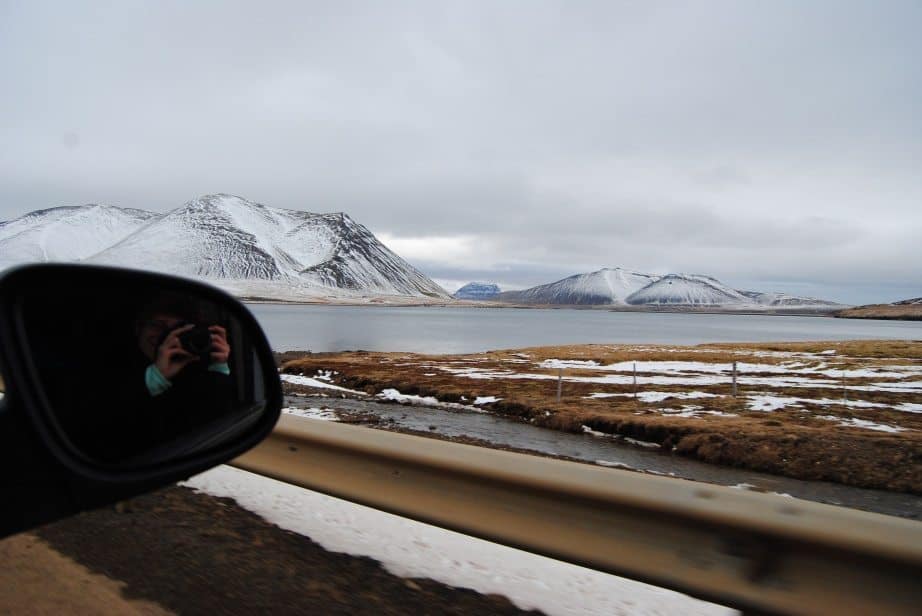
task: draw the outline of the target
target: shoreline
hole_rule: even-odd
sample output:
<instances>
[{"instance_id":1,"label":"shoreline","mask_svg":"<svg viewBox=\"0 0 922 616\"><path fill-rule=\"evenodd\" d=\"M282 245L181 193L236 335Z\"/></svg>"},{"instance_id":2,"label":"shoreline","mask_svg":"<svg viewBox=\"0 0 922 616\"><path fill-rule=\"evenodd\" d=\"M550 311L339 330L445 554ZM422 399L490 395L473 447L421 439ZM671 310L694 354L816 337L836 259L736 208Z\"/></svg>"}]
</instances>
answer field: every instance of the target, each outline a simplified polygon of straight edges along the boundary
<instances>
[{"instance_id":1,"label":"shoreline","mask_svg":"<svg viewBox=\"0 0 922 616\"><path fill-rule=\"evenodd\" d=\"M567 310L621 312L626 313L734 315L761 316L788 316L850 318L836 316L836 311L774 308L763 310L744 308L737 309L713 307L679 306L638 307L610 305L548 304L509 304L497 302L476 302L467 300L447 301L428 301L390 302L371 299L367 301L356 301L345 299L292 300L265 298L238 297L237 299L246 305L272 305L383 308L434 308L498 309L533 310Z\"/></svg>"}]
</instances>

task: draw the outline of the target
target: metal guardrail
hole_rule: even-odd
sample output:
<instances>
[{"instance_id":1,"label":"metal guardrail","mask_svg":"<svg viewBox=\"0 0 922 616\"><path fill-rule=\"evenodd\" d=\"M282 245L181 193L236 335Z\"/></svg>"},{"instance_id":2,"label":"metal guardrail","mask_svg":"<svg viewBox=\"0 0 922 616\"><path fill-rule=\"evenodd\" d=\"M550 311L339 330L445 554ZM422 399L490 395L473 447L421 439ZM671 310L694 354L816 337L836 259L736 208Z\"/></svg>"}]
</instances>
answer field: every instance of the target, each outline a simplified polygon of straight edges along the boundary
<instances>
[{"instance_id":1,"label":"metal guardrail","mask_svg":"<svg viewBox=\"0 0 922 616\"><path fill-rule=\"evenodd\" d=\"M584 566L661 586L741 609L773 613L814 614L918 614L922 600L922 523L771 495L465 445L354 426L284 416L265 442L234 461L234 466L306 488L460 532Z\"/></svg>"}]
</instances>

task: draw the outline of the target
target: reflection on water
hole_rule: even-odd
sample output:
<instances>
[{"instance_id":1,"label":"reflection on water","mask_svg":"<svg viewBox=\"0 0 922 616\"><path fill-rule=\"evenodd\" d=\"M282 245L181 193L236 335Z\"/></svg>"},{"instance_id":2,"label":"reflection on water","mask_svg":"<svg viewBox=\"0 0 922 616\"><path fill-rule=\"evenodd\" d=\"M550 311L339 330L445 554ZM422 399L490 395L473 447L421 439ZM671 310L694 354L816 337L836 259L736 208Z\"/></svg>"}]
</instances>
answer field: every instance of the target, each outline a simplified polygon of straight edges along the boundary
<instances>
[{"instance_id":1,"label":"reflection on water","mask_svg":"<svg viewBox=\"0 0 922 616\"><path fill-rule=\"evenodd\" d=\"M625 466L643 471L729 486L748 485L762 491L775 492L817 502L916 519L922 517L922 498L913 495L857 488L833 483L804 481L761 473L708 464L646 448L626 444L622 441L583 434L573 434L537 427L488 413L395 405L365 400L288 396L284 405L297 408L328 408L348 413L371 414L396 427L451 437L469 437L493 444L621 467Z\"/></svg>"},{"instance_id":2,"label":"reflection on water","mask_svg":"<svg viewBox=\"0 0 922 616\"><path fill-rule=\"evenodd\" d=\"M735 342L867 339L922 339L922 322L881 321L787 316L614 312L607 310L482 308L322 306L251 304L250 308L262 326L275 350L310 350L316 352L358 350L433 353L467 353L534 346L588 343L671 344L688 345L712 342Z\"/></svg>"}]
</instances>

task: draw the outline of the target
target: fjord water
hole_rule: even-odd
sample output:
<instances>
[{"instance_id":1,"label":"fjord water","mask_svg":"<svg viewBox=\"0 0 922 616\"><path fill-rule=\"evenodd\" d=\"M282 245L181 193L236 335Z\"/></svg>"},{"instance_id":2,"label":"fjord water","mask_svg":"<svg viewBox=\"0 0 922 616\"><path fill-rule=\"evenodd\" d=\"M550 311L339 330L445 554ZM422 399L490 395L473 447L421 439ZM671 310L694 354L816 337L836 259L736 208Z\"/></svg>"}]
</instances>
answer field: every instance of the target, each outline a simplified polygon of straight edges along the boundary
<instances>
[{"instance_id":1,"label":"fjord water","mask_svg":"<svg viewBox=\"0 0 922 616\"><path fill-rule=\"evenodd\" d=\"M721 314L619 312L604 310L484 308L472 307L387 307L249 304L249 308L263 327L274 350L309 350L315 352L354 350L430 353L467 353L537 346L587 343L692 345L713 342L765 342L866 339L922 339L922 322L841 319L825 317Z\"/></svg>"}]
</instances>

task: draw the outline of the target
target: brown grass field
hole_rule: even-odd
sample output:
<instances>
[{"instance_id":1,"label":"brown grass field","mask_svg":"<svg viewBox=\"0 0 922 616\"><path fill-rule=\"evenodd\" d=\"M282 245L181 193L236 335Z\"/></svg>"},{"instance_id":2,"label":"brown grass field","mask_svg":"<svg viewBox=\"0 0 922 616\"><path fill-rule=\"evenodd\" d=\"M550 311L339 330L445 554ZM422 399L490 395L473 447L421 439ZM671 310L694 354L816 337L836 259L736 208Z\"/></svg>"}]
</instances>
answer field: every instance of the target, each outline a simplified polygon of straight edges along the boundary
<instances>
[{"instance_id":1,"label":"brown grass field","mask_svg":"<svg viewBox=\"0 0 922 616\"><path fill-rule=\"evenodd\" d=\"M835 316L843 318L875 319L896 320L922 320L922 304L909 304L905 305L891 304L884 304L882 305L870 305L851 308L840 311Z\"/></svg>"},{"instance_id":2,"label":"brown grass field","mask_svg":"<svg viewBox=\"0 0 922 616\"><path fill-rule=\"evenodd\" d=\"M922 341L858 341L762 344L715 344L686 347L619 345L588 345L532 348L465 355L426 355L394 353L285 354L281 372L309 377L331 370L330 382L373 395L389 388L404 394L434 396L440 401L470 404L479 396L495 396L500 401L479 404L480 408L543 427L572 432L591 431L656 443L664 450L710 462L810 480L826 480L857 486L922 494ZM737 396L732 395L732 362L738 362ZM305 389L285 384L289 391ZM562 397L557 401L558 378ZM637 365L635 390L634 361Z\"/></svg>"}]
</instances>

